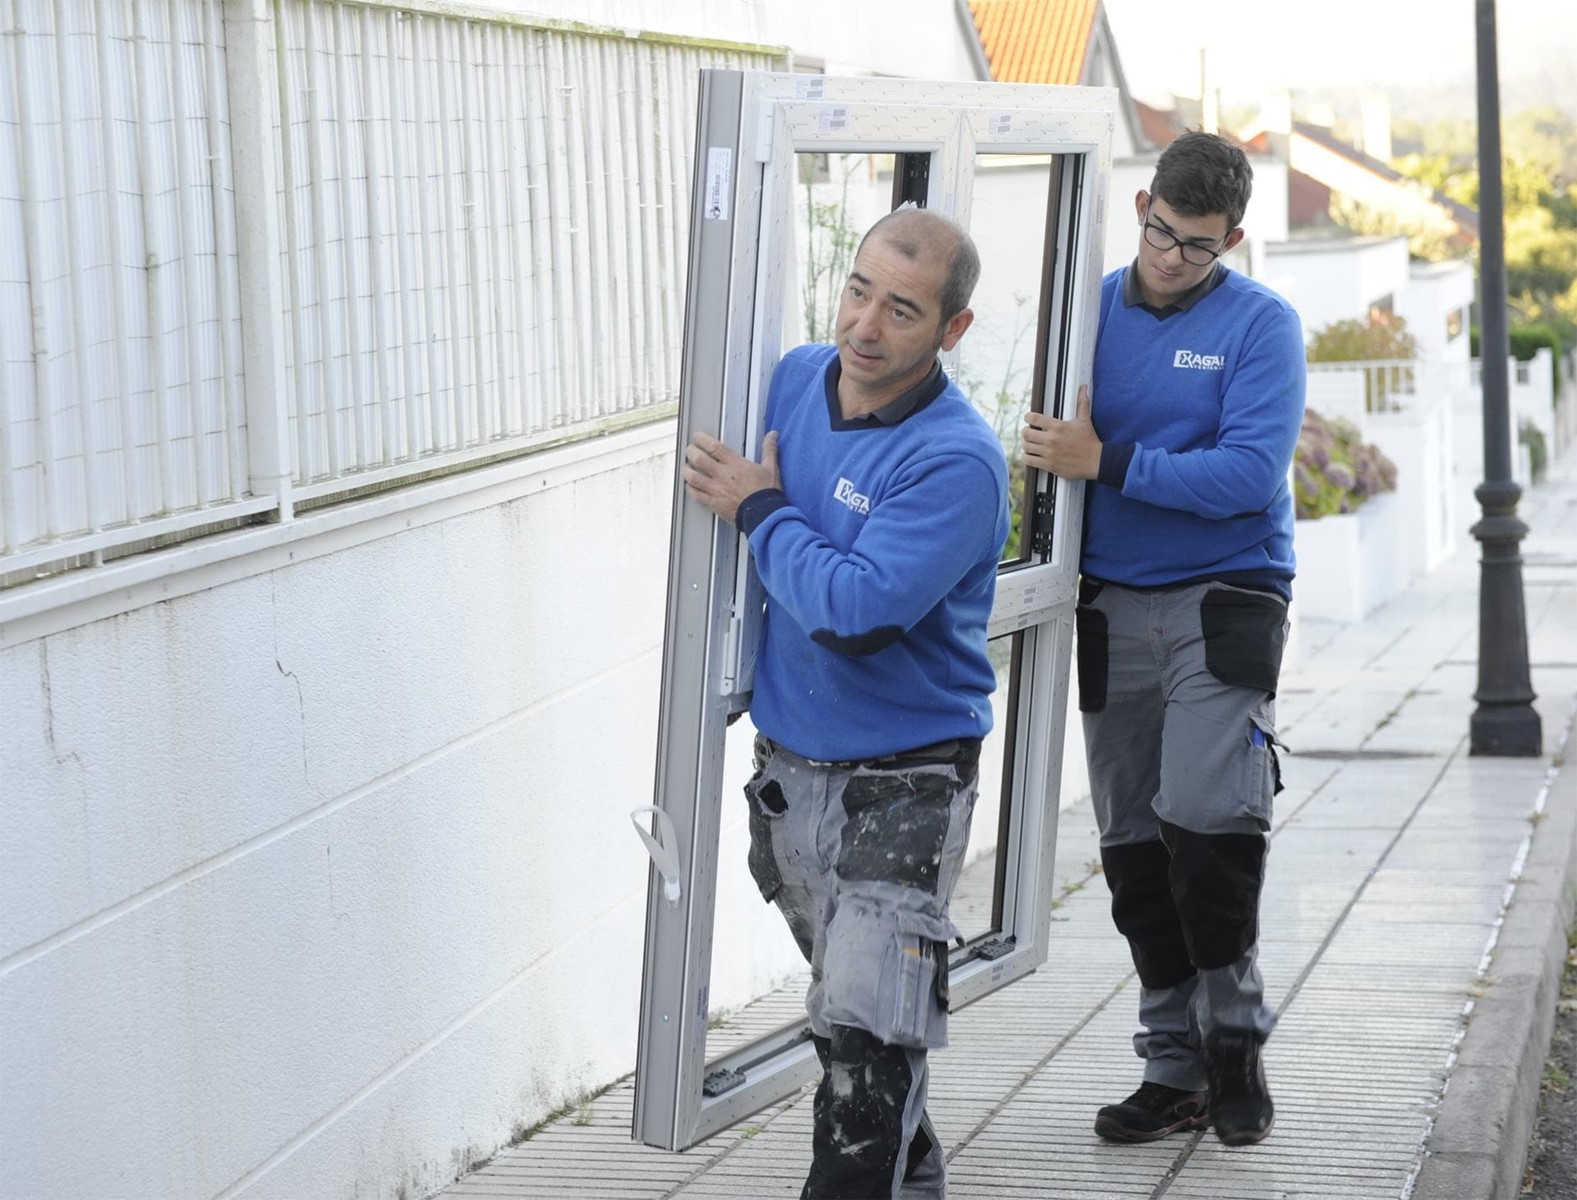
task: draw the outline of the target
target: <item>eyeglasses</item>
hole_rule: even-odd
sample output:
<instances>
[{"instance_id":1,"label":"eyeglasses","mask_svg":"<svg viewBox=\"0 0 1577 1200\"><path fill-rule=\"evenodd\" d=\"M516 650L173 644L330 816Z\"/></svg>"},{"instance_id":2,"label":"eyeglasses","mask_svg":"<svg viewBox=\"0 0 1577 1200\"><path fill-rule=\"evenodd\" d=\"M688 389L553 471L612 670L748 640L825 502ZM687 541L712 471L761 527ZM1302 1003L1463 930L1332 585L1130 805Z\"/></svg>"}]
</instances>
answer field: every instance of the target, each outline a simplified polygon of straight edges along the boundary
<instances>
[{"instance_id":1,"label":"eyeglasses","mask_svg":"<svg viewBox=\"0 0 1577 1200\"><path fill-rule=\"evenodd\" d=\"M1179 247L1183 260L1187 263L1198 266L1207 265L1221 256L1225 248L1214 250L1194 242L1184 241L1168 230L1151 222L1147 215L1142 223L1143 235L1148 244L1164 253L1175 247Z\"/></svg>"}]
</instances>

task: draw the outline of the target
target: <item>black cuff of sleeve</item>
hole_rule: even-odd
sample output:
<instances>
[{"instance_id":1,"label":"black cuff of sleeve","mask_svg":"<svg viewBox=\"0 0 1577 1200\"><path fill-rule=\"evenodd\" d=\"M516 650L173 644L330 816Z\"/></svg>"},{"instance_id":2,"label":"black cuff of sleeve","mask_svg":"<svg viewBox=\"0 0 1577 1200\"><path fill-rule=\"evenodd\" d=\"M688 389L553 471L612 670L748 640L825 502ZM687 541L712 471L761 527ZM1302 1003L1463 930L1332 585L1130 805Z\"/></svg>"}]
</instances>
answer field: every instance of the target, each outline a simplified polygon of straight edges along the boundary
<instances>
[{"instance_id":1,"label":"black cuff of sleeve","mask_svg":"<svg viewBox=\"0 0 1577 1200\"><path fill-rule=\"evenodd\" d=\"M735 524L748 537L770 514L789 504L787 496L781 489L767 488L756 491L745 498L737 507Z\"/></svg>"},{"instance_id":2,"label":"black cuff of sleeve","mask_svg":"<svg viewBox=\"0 0 1577 1200\"><path fill-rule=\"evenodd\" d=\"M1106 442L1102 447L1098 476L1098 482L1120 490L1124 485L1129 466L1137 448L1135 443L1115 444Z\"/></svg>"}]
</instances>

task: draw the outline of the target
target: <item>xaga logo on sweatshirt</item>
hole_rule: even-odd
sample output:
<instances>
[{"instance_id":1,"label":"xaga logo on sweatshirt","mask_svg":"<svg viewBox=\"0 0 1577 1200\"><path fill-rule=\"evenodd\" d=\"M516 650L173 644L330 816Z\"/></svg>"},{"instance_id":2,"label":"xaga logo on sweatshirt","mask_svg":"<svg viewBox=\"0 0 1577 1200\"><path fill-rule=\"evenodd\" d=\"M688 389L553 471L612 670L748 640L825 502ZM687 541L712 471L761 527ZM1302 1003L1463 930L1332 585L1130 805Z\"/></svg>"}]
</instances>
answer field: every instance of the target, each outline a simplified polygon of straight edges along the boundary
<instances>
[{"instance_id":1,"label":"xaga logo on sweatshirt","mask_svg":"<svg viewBox=\"0 0 1577 1200\"><path fill-rule=\"evenodd\" d=\"M848 507L857 514L868 515L870 510L868 497L856 491L853 482L844 477L840 477L834 489L834 498Z\"/></svg>"},{"instance_id":2,"label":"xaga logo on sweatshirt","mask_svg":"<svg viewBox=\"0 0 1577 1200\"><path fill-rule=\"evenodd\" d=\"M1220 371L1224 370L1225 359L1224 355L1206 355L1184 349L1180 349L1175 352L1173 366L1179 368Z\"/></svg>"}]
</instances>

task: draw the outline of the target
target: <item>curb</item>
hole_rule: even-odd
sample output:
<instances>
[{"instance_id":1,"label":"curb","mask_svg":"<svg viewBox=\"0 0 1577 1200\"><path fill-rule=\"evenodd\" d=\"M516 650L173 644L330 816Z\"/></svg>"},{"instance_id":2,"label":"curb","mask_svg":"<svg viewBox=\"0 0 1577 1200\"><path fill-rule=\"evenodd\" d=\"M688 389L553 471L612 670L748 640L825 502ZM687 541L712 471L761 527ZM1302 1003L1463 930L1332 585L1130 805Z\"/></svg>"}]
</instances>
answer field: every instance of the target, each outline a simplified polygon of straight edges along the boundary
<instances>
[{"instance_id":1,"label":"curb","mask_svg":"<svg viewBox=\"0 0 1577 1200\"><path fill-rule=\"evenodd\" d=\"M1484 980L1487 990L1474 1006L1446 1085L1411 1196L1413 1200L1516 1200L1521 1188L1568 947L1567 934L1577 908L1577 769L1568 761L1547 780L1548 795ZM1562 746L1569 755L1572 744L1563 736Z\"/></svg>"}]
</instances>

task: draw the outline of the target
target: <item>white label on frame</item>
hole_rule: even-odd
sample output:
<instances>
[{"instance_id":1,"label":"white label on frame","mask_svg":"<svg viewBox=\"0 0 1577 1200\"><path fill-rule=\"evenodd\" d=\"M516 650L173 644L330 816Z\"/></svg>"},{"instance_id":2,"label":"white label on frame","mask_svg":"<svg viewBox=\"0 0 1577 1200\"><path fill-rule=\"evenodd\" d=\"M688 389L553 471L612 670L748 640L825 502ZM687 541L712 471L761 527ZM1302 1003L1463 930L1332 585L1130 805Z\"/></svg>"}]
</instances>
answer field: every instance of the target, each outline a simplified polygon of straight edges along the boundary
<instances>
[{"instance_id":1,"label":"white label on frame","mask_svg":"<svg viewBox=\"0 0 1577 1200\"><path fill-rule=\"evenodd\" d=\"M819 100L825 95L825 78L820 76L814 76L796 80L795 86L796 98L800 100Z\"/></svg>"},{"instance_id":2,"label":"white label on frame","mask_svg":"<svg viewBox=\"0 0 1577 1200\"><path fill-rule=\"evenodd\" d=\"M705 220L728 220L730 215L729 200L732 169L732 149L725 147L709 147L708 152L705 197Z\"/></svg>"},{"instance_id":3,"label":"white label on frame","mask_svg":"<svg viewBox=\"0 0 1577 1200\"><path fill-rule=\"evenodd\" d=\"M1009 113L994 114L988 118L988 132L990 136L999 137L1005 136L1013 131L1013 116Z\"/></svg>"},{"instance_id":4,"label":"white label on frame","mask_svg":"<svg viewBox=\"0 0 1577 1200\"><path fill-rule=\"evenodd\" d=\"M832 132L839 132L847 129L849 122L849 110L845 107L834 107L821 110L818 115L818 131L823 133Z\"/></svg>"}]
</instances>

